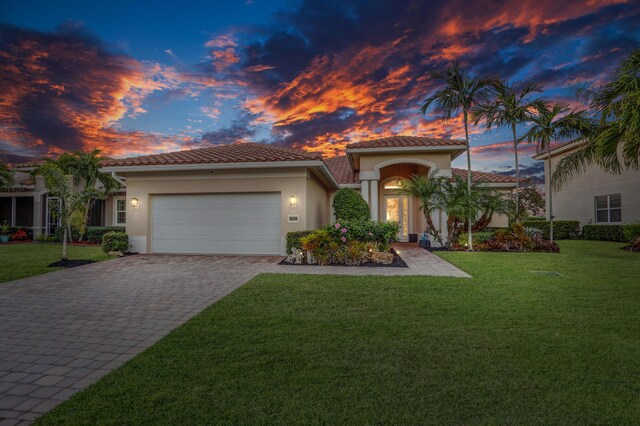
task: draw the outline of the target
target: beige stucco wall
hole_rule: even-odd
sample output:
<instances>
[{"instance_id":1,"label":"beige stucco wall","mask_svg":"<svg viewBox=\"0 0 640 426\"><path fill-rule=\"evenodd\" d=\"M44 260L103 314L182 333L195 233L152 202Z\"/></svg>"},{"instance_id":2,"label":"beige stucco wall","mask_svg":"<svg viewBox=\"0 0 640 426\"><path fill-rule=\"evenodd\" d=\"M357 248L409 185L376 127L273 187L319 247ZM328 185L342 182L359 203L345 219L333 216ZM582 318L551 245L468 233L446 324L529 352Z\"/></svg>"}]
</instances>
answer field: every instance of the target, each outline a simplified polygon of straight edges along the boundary
<instances>
[{"instance_id":1,"label":"beige stucco wall","mask_svg":"<svg viewBox=\"0 0 640 426\"><path fill-rule=\"evenodd\" d=\"M243 193L276 192L281 194L281 236L283 249L286 232L310 229L308 222L307 211L310 204L307 193L309 188L316 197L322 192L309 182L307 170L303 168L281 170L265 169L256 169L237 171L216 171L212 173L207 171L131 173L124 174L127 180L127 231L135 251L149 252L152 246L151 235L151 196L162 194L185 194ZM323 218L317 214L317 206L314 207L311 229ZM300 216L300 223L288 223L286 217L292 213ZM131 207L129 200L134 197L139 199L138 208ZM297 200L296 206L291 208L289 199L290 195L295 195Z\"/></svg>"},{"instance_id":2,"label":"beige stucco wall","mask_svg":"<svg viewBox=\"0 0 640 426\"><path fill-rule=\"evenodd\" d=\"M556 220L578 220L582 224L595 223L595 196L621 194L622 208L622 223L640 222L640 171L632 170L626 170L618 175L606 173L596 166L591 166L586 172L574 178L565 184L557 191L553 191L553 213ZM569 152L552 157L551 162L552 173L555 171L560 159L569 154ZM546 205L549 205L550 182L547 177L545 183ZM544 159L545 177L550 176L548 160ZM550 215L547 209L547 220Z\"/></svg>"},{"instance_id":3,"label":"beige stucco wall","mask_svg":"<svg viewBox=\"0 0 640 426\"><path fill-rule=\"evenodd\" d=\"M330 215L329 194L323 185L312 175L310 175L307 180L307 210L306 219L307 229L318 229L330 222Z\"/></svg>"},{"instance_id":4,"label":"beige stucco wall","mask_svg":"<svg viewBox=\"0 0 640 426\"><path fill-rule=\"evenodd\" d=\"M421 160L431 163L435 166L435 168L443 171L447 171L451 169L451 154L448 152L434 152L430 153L411 153L379 154L360 154L360 173L373 172L376 165L392 160L408 159Z\"/></svg>"}]
</instances>

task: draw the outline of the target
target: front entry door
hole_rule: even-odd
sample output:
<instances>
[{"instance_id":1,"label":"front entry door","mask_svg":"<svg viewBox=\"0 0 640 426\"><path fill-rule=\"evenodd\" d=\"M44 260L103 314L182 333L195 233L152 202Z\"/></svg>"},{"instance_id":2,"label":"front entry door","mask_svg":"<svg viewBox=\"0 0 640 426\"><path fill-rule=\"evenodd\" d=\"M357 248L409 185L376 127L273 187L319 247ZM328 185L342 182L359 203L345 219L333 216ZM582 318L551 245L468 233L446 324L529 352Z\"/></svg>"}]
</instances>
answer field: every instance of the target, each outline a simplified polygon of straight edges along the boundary
<instances>
[{"instance_id":1,"label":"front entry door","mask_svg":"<svg viewBox=\"0 0 640 426\"><path fill-rule=\"evenodd\" d=\"M386 221L394 221L398 222L400 227L399 236L399 241L408 241L408 237L409 231L408 227L409 223L409 218L408 197L405 195L385 195L386 205Z\"/></svg>"}]
</instances>

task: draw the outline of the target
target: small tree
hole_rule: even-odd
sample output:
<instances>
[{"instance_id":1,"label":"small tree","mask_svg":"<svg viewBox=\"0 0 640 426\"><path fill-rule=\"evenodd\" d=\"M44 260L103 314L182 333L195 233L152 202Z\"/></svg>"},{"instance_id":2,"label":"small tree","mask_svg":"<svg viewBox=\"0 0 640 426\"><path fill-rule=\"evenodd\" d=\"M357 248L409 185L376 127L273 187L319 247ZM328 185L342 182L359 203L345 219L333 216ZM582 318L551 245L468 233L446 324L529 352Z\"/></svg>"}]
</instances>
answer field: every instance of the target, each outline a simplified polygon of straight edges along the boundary
<instances>
[{"instance_id":1,"label":"small tree","mask_svg":"<svg viewBox=\"0 0 640 426\"><path fill-rule=\"evenodd\" d=\"M494 213L506 213L508 209L508 201L501 193L473 181L470 190L465 179L459 176L447 177L438 175L437 171L433 171L429 176L415 175L403 181L401 192L418 198L429 227L428 231L440 244L449 248L458 240L458 236L464 229L464 224L471 223L473 230L482 230L489 224ZM435 210L440 210L446 213L447 219L447 241L445 242L442 234L434 225L431 218L431 213Z\"/></svg>"},{"instance_id":2,"label":"small tree","mask_svg":"<svg viewBox=\"0 0 640 426\"><path fill-rule=\"evenodd\" d=\"M100 164L103 159L100 150L95 149L89 152L85 152L77 151L73 153L64 153L55 160L50 159L46 159L44 163L52 163L56 165L67 175L72 175L75 185L82 184L83 190L86 194L93 193L93 197L85 199L84 213L81 220L76 224L76 228L80 235L79 241L83 239L86 232L86 228L90 209L96 199L106 199L112 191L121 185L110 175L100 171Z\"/></svg>"},{"instance_id":3,"label":"small tree","mask_svg":"<svg viewBox=\"0 0 640 426\"><path fill-rule=\"evenodd\" d=\"M443 246L445 245L442 235L439 230L434 224L431 216L433 212L439 205L437 198L439 194L441 183L437 171L433 170L428 176L422 175L414 175L407 179L401 180L401 193L412 196L418 199L420 203L420 209L423 213L428 226L427 232L437 241Z\"/></svg>"},{"instance_id":4,"label":"small tree","mask_svg":"<svg viewBox=\"0 0 640 426\"><path fill-rule=\"evenodd\" d=\"M343 188L338 191L334 197L333 203L333 207L336 219L341 220L370 220L370 209L368 204L359 193L352 189L348 188Z\"/></svg>"},{"instance_id":5,"label":"small tree","mask_svg":"<svg viewBox=\"0 0 640 426\"><path fill-rule=\"evenodd\" d=\"M80 227L84 220L85 207L88 200L94 199L101 196L100 192L93 188L85 188L79 192L74 191L74 186L72 177L66 174L64 170L54 161L45 161L36 171L43 177L45 184L51 195L58 197L60 201L52 212L55 216L60 218L63 229L62 260L64 261L68 260L67 246L69 229Z\"/></svg>"},{"instance_id":6,"label":"small tree","mask_svg":"<svg viewBox=\"0 0 640 426\"><path fill-rule=\"evenodd\" d=\"M545 205L544 195L536 185L529 185L519 188L519 196L516 198L520 208L517 210L518 216L520 220L528 216L538 216L543 213L544 213ZM515 194L511 194L511 201L515 207L516 200ZM516 210L514 206L512 210Z\"/></svg>"}]
</instances>

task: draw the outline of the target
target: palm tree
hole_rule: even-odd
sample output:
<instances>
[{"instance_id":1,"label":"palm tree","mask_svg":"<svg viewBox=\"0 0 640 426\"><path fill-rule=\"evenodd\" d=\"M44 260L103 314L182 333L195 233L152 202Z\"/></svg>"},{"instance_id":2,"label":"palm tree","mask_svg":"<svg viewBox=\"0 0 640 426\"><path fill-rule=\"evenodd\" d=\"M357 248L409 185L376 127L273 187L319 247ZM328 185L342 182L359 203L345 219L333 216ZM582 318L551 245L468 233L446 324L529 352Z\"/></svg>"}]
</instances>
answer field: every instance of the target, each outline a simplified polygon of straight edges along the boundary
<instances>
[{"instance_id":1,"label":"palm tree","mask_svg":"<svg viewBox=\"0 0 640 426\"><path fill-rule=\"evenodd\" d=\"M533 81L526 81L517 85L502 81L493 87L494 96L491 102L475 106L471 111L475 126L484 119L486 129L490 131L494 128L510 127L512 133L514 150L516 186L515 195L515 220L519 221L519 171L517 127L529 120L533 111L544 103L543 98L531 98L531 94L542 92L543 86Z\"/></svg>"},{"instance_id":2,"label":"palm tree","mask_svg":"<svg viewBox=\"0 0 640 426\"><path fill-rule=\"evenodd\" d=\"M506 213L508 204L507 200L499 192L473 181L470 191L464 178L457 175L450 177L439 175L438 171L434 169L429 176L419 175L414 175L409 179L402 180L400 192L417 198L420 202L422 210L429 227L429 232L441 245L450 247L458 241L458 236L464 224L474 220L473 227L482 230L490 221L494 213ZM431 213L435 210L442 210L447 216L448 234L446 244L440 231L434 225L431 218Z\"/></svg>"},{"instance_id":3,"label":"palm tree","mask_svg":"<svg viewBox=\"0 0 640 426\"><path fill-rule=\"evenodd\" d=\"M554 177L558 183L562 183L575 175L584 171L589 164L596 164L609 173L621 173L623 164L627 168L640 169L640 49L636 49L621 65L616 72L613 80L603 86L581 91L589 102L592 112L597 116L598 126L582 147L561 160L555 172ZM621 165L618 153L621 147L623 163Z\"/></svg>"},{"instance_id":4,"label":"palm tree","mask_svg":"<svg viewBox=\"0 0 640 426\"><path fill-rule=\"evenodd\" d=\"M8 166L2 163L0 163L0 188L7 188L12 186L15 182L14 176L12 171L10 170Z\"/></svg>"},{"instance_id":5,"label":"palm tree","mask_svg":"<svg viewBox=\"0 0 640 426\"><path fill-rule=\"evenodd\" d=\"M445 245L439 229L434 224L431 215L436 208L442 205L438 202L442 176L439 176L438 170L433 170L428 176L420 175L414 175L410 178L401 180L401 188L399 192L408 195L412 196L419 200L421 209L427 222L429 234L433 236L435 240L439 242L441 246Z\"/></svg>"},{"instance_id":6,"label":"palm tree","mask_svg":"<svg viewBox=\"0 0 640 426\"><path fill-rule=\"evenodd\" d=\"M561 103L551 103L538 106L535 112L530 118L531 126L521 139L531 143L536 143L538 152L539 153L547 152L548 169L550 174L552 169L551 164L551 156L552 144L565 140L573 138L579 139L584 137L590 133L592 124L584 110L571 110L567 104ZM552 195L555 182L552 176L549 176L549 199L548 208L550 224L550 241L553 242L553 212Z\"/></svg>"},{"instance_id":7,"label":"palm tree","mask_svg":"<svg viewBox=\"0 0 640 426\"><path fill-rule=\"evenodd\" d=\"M432 104L442 111L442 120L447 121L453 116L462 112L464 125L467 157L467 191L471 192L472 181L471 170L471 160L468 123L470 109L485 97L490 85L498 81L494 78L485 78L467 73L465 70L461 70L457 61L453 61L449 67L443 72L431 72L431 78L444 82L444 87L438 90L426 99L420 110L425 115ZM468 220L468 250L473 251L471 220Z\"/></svg>"}]
</instances>

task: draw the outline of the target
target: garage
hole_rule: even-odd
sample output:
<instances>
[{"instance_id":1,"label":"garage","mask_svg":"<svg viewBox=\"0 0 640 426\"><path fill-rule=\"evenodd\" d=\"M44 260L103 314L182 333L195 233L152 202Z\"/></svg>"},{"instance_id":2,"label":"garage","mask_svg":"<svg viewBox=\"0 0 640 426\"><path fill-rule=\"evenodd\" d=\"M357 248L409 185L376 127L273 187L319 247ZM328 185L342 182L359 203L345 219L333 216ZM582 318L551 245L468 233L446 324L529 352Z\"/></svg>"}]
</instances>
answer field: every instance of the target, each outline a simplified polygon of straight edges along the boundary
<instances>
[{"instance_id":1,"label":"garage","mask_svg":"<svg viewBox=\"0 0 640 426\"><path fill-rule=\"evenodd\" d=\"M157 253L206 254L253 254L276 255L281 252L281 198L279 193L233 193L231 194L195 194L173 195L154 195L152 203L152 251Z\"/></svg>"}]
</instances>

